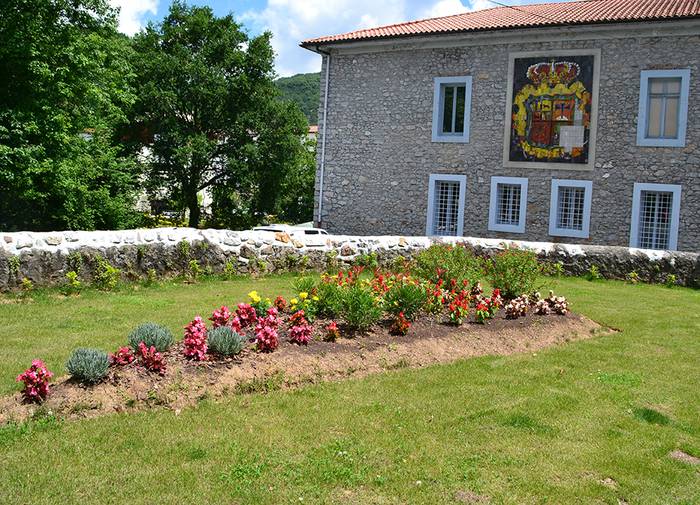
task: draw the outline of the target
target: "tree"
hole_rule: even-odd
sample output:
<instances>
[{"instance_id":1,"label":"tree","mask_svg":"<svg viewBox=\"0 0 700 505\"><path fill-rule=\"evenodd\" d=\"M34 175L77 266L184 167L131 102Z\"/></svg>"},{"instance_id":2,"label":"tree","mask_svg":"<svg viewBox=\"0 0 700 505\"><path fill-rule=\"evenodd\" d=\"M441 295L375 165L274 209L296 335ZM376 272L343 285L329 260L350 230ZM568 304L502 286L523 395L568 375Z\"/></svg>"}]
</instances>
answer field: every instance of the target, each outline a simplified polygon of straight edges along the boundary
<instances>
[{"instance_id":1,"label":"tree","mask_svg":"<svg viewBox=\"0 0 700 505\"><path fill-rule=\"evenodd\" d=\"M299 105L310 124L318 124L318 113L320 97L320 72L315 73L299 74L291 76L277 79L275 83L285 100L293 101Z\"/></svg>"},{"instance_id":2,"label":"tree","mask_svg":"<svg viewBox=\"0 0 700 505\"><path fill-rule=\"evenodd\" d=\"M214 196L215 221L222 224L248 221L273 210L285 175L298 161L304 148L302 142L308 125L297 106L280 102L274 83L273 56L269 32L250 39L230 15L215 18L210 8L191 6L177 0L171 6L168 16L158 25L150 24L134 41L139 71L139 88L136 120L146 134L148 185L152 193L168 192L171 198L189 211L189 226L197 227L202 215L197 193L209 188ZM248 217L238 220L236 212Z\"/></svg>"},{"instance_id":3,"label":"tree","mask_svg":"<svg viewBox=\"0 0 700 505\"><path fill-rule=\"evenodd\" d=\"M119 150L116 126L127 120L124 112L133 103L134 97L129 82L131 75L128 40L117 33L115 12L105 0L3 0L0 18L0 229L17 230L120 228L133 224L138 217L133 208L134 194L138 181L135 164Z\"/></svg>"}]
</instances>

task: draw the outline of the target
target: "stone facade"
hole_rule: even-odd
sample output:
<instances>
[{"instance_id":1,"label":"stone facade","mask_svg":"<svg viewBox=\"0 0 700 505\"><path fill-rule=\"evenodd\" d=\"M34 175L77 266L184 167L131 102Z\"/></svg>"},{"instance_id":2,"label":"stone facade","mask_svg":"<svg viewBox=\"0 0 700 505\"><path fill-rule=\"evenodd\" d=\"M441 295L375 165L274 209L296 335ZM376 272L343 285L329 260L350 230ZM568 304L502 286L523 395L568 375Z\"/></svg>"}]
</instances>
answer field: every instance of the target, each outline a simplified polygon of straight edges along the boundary
<instances>
[{"instance_id":1,"label":"stone facade","mask_svg":"<svg viewBox=\"0 0 700 505\"><path fill-rule=\"evenodd\" d=\"M323 48L331 53L324 173L322 216L318 220L319 176L316 187L316 223L335 234L425 234L429 175L434 173L466 175L467 185L463 232L467 236L629 246L634 182L682 185L678 251L700 251L700 25L700 19L677 25L673 22L636 24L634 29L622 25L517 31L491 33L488 39L477 34L459 39L443 36L397 39L390 43L336 44ZM601 49L601 64L595 162L593 171L531 168L504 168L503 149L509 52L562 50L563 49ZM687 134L684 148L638 147L636 141L641 70L691 68ZM433 80L436 76L473 76L469 143L432 143ZM561 238L549 236L550 187L552 178L592 180L592 207L589 239ZM525 234L494 232L488 229L490 181L492 176L528 177L529 183ZM327 58L321 76L321 109L322 117Z\"/></svg>"},{"instance_id":2,"label":"stone facade","mask_svg":"<svg viewBox=\"0 0 700 505\"><path fill-rule=\"evenodd\" d=\"M82 232L12 233L0 234L0 291L19 288L24 278L30 279L35 287L66 284L66 273L77 270L82 281L91 282L96 268L98 255L120 270L123 281L143 279L152 271L159 278L187 274L191 260L196 260L202 271L218 274L226 271L237 274L294 271L309 269L319 271L351 264L372 253L380 264L388 265L399 256L409 258L436 242L462 243L476 254L487 257L511 245L535 251L543 262L561 263L564 274L583 275L595 264L604 277L624 279L629 272L636 271L640 280L663 282L672 273L678 283L690 286L700 286L700 254L694 253L647 251L618 247L569 245L537 242L502 241L498 239L438 238L391 236L304 236L296 238L283 233L253 231L201 230L186 228L162 228L164 229Z\"/></svg>"}]
</instances>

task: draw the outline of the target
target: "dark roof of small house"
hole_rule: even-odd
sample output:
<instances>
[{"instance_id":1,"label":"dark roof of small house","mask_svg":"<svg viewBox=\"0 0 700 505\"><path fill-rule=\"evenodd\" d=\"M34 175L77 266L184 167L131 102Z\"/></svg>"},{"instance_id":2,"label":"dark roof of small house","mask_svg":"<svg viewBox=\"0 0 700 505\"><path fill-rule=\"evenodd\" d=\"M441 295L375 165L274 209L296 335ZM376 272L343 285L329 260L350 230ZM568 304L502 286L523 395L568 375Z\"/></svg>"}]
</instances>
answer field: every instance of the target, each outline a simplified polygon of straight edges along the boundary
<instances>
[{"instance_id":1,"label":"dark roof of small house","mask_svg":"<svg viewBox=\"0 0 700 505\"><path fill-rule=\"evenodd\" d=\"M304 47L336 43L387 39L391 38L524 28L611 23L651 21L700 17L700 0L580 0L572 2L555 2L505 7L498 7L436 18L413 21L304 40L301 44Z\"/></svg>"}]
</instances>

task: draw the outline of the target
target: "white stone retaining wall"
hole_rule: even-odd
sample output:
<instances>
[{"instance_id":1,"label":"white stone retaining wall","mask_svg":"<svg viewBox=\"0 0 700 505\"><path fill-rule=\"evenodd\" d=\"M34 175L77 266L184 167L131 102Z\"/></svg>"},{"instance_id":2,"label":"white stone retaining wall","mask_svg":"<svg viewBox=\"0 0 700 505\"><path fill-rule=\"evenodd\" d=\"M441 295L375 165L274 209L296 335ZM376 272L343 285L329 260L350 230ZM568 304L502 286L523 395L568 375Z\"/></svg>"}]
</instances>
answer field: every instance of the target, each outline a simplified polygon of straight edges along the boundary
<instances>
[{"instance_id":1,"label":"white stone retaining wall","mask_svg":"<svg viewBox=\"0 0 700 505\"><path fill-rule=\"evenodd\" d=\"M90 280L95 257L101 255L121 270L126 279L142 278L151 269L159 275L176 275L186 271L191 260L196 259L202 268L213 273L222 272L227 264L239 273L284 271L302 268L323 269L333 262L351 263L364 254L375 253L380 263L386 263L398 256L408 257L436 242L463 243L476 253L488 256L510 245L532 250L544 261L561 262L566 274L583 275L594 264L606 278L624 278L630 271L636 271L642 280L663 281L670 274L675 275L679 283L687 285L700 285L700 255L695 253L650 251L617 247L557 244L546 242L509 241L468 237L435 238L408 236L348 236L340 235L291 237L285 233L181 228L162 228L116 231L80 231L0 233L0 289L6 290L18 286L25 277L38 286L65 283L65 274L75 267L75 253L79 253L83 266L80 273L81 279Z\"/></svg>"}]
</instances>

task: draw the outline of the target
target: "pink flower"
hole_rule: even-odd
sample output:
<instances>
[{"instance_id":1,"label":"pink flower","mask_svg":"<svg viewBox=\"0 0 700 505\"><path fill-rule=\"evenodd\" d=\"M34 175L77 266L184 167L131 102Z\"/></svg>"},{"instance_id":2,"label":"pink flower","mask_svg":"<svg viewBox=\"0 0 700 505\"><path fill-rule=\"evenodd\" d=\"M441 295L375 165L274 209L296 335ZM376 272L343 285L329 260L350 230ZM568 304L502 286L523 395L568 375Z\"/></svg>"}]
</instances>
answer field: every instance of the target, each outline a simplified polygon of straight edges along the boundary
<instances>
[{"instance_id":1,"label":"pink flower","mask_svg":"<svg viewBox=\"0 0 700 505\"><path fill-rule=\"evenodd\" d=\"M253 325L257 322L257 314L255 308L249 304L245 303L239 303L237 307L236 314L240 321L241 327L244 328Z\"/></svg>"},{"instance_id":2,"label":"pink flower","mask_svg":"<svg viewBox=\"0 0 700 505\"><path fill-rule=\"evenodd\" d=\"M207 344L207 330L205 324L200 316L196 316L194 320L185 327L185 333L183 354L188 358L200 361L205 360L208 347ZM228 315L230 318L230 311Z\"/></svg>"},{"instance_id":3,"label":"pink flower","mask_svg":"<svg viewBox=\"0 0 700 505\"><path fill-rule=\"evenodd\" d=\"M124 366L129 364L133 362L135 358L130 347L125 346L120 348L119 348L117 352L110 355L110 363L115 366Z\"/></svg>"},{"instance_id":4,"label":"pink flower","mask_svg":"<svg viewBox=\"0 0 700 505\"><path fill-rule=\"evenodd\" d=\"M290 341L302 345L307 345L311 339L312 331L312 327L307 322L302 324L296 325L291 327L289 332L290 336Z\"/></svg>"},{"instance_id":5,"label":"pink flower","mask_svg":"<svg viewBox=\"0 0 700 505\"><path fill-rule=\"evenodd\" d=\"M32 361L32 366L17 376L16 381L24 383L24 388L22 392L25 400L39 403L45 400L49 393L49 386L48 382L53 375L47 368L42 360L36 359Z\"/></svg>"},{"instance_id":6,"label":"pink flower","mask_svg":"<svg viewBox=\"0 0 700 505\"><path fill-rule=\"evenodd\" d=\"M208 319L211 321L214 328L222 326L226 326L233 315L227 306L223 306L219 309L214 311L213 315Z\"/></svg>"}]
</instances>

